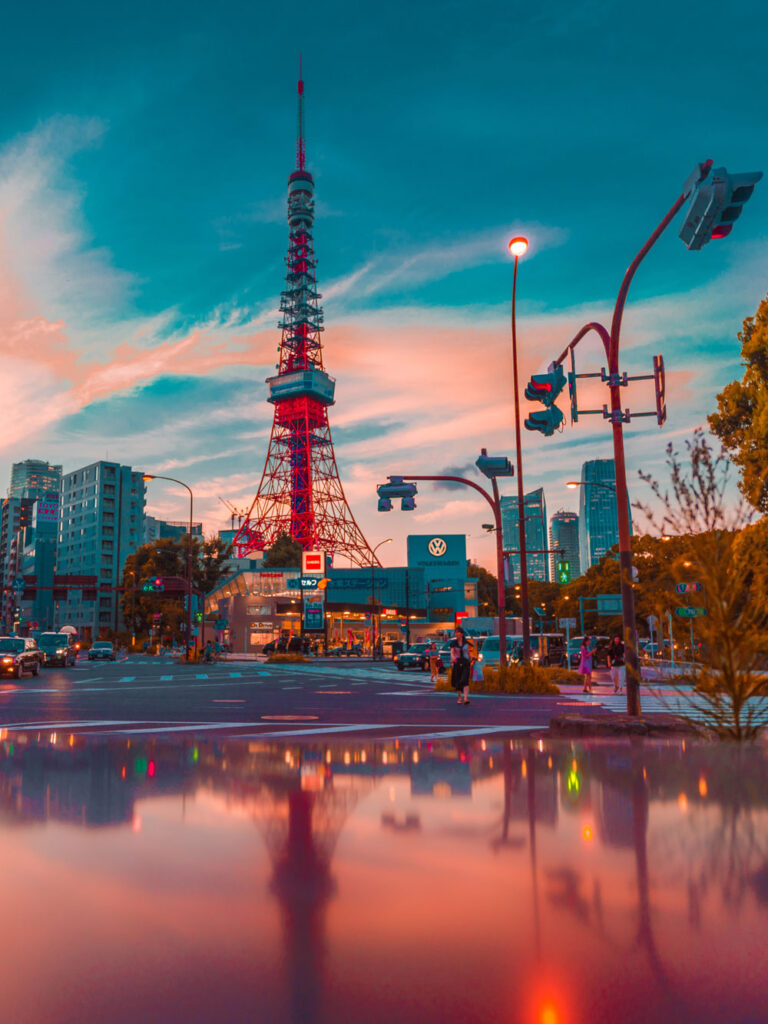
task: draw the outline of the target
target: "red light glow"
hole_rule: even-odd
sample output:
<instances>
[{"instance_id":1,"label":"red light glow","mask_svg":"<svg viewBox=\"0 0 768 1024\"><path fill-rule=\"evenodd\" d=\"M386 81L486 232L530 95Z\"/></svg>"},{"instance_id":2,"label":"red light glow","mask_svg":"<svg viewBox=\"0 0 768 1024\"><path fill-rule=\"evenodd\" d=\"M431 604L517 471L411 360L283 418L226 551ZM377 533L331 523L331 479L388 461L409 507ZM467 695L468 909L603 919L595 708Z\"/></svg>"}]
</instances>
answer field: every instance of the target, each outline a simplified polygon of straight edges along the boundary
<instances>
[{"instance_id":1,"label":"red light glow","mask_svg":"<svg viewBox=\"0 0 768 1024\"><path fill-rule=\"evenodd\" d=\"M153 778L155 775L156 767L154 761L150 760L147 765L147 774L149 778Z\"/></svg>"}]
</instances>

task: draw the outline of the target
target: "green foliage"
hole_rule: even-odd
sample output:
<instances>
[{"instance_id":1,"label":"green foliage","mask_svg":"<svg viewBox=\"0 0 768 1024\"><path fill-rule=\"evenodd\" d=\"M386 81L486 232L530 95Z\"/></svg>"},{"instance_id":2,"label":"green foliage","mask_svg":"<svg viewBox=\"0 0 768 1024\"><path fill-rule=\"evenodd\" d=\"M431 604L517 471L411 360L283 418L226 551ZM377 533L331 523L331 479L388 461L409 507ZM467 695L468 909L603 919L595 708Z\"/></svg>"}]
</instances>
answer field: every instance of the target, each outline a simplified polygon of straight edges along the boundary
<instances>
[{"instance_id":1,"label":"green foliage","mask_svg":"<svg viewBox=\"0 0 768 1024\"><path fill-rule=\"evenodd\" d=\"M181 640L184 634L179 625L186 620L183 583L178 590L149 593L141 592L142 580L156 576L171 577L187 580L187 554L189 550L189 537L186 533L182 538L163 538L141 546L125 560L123 580L126 589L120 601L124 619L136 634L147 635L154 622L154 613L160 613L163 634ZM226 573L224 565L230 548L217 537L203 541L197 537L192 537L192 587L205 594L211 591ZM135 582L136 592L131 593Z\"/></svg>"},{"instance_id":2,"label":"green foliage","mask_svg":"<svg viewBox=\"0 0 768 1024\"><path fill-rule=\"evenodd\" d=\"M302 567L302 546L296 541L292 540L288 534L281 534L270 549L265 554L264 566L269 569Z\"/></svg>"},{"instance_id":3,"label":"green foliage","mask_svg":"<svg viewBox=\"0 0 768 1024\"><path fill-rule=\"evenodd\" d=\"M469 563L467 569L467 577L477 579L479 615L496 616L498 611L497 588L497 577L485 568L474 563Z\"/></svg>"},{"instance_id":4,"label":"green foliage","mask_svg":"<svg viewBox=\"0 0 768 1024\"><path fill-rule=\"evenodd\" d=\"M532 694L556 694L561 691L555 680L556 678L561 682L571 682L570 678L564 681L562 673L579 681L578 675L563 669L545 668L532 665L512 665L495 667L487 666L483 668L483 682L470 682L470 691L478 693ZM449 676L439 676L435 688L439 691L451 691Z\"/></svg>"},{"instance_id":5,"label":"green foliage","mask_svg":"<svg viewBox=\"0 0 768 1024\"><path fill-rule=\"evenodd\" d=\"M754 317L746 318L739 336L744 372L742 379L728 384L717 397L718 411L707 418L710 427L741 471L740 489L747 500L754 508L763 513L768 512L768 295L761 303Z\"/></svg>"},{"instance_id":6,"label":"green foliage","mask_svg":"<svg viewBox=\"0 0 768 1024\"><path fill-rule=\"evenodd\" d=\"M715 453L700 430L688 444L685 463L670 445L668 449L672 493L663 492L657 482L644 475L663 511L660 522L648 508L644 512L662 533L677 534L681 547L672 569L672 577L695 580L703 586L695 601L706 609L706 614L695 622L705 655L701 660L687 668L673 683L687 685L677 693L703 714L707 728L721 738L738 740L753 739L768 722L768 701L764 693L768 631L768 613L765 602L768 585L768 551L763 524L748 529L749 512L743 503L730 512L727 498L729 461L723 453ZM685 603L671 591L667 599L677 604ZM693 684L693 693L686 688Z\"/></svg>"}]
</instances>

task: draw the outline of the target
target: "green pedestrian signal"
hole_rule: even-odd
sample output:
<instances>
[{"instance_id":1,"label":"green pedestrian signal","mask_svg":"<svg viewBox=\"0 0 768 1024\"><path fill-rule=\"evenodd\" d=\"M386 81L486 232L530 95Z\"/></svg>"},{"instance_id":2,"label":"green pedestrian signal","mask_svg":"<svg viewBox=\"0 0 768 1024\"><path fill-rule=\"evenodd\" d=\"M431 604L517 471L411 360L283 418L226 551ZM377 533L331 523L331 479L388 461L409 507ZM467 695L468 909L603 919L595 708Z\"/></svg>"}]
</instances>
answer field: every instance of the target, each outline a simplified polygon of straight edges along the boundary
<instances>
[{"instance_id":1,"label":"green pedestrian signal","mask_svg":"<svg viewBox=\"0 0 768 1024\"><path fill-rule=\"evenodd\" d=\"M558 561L556 564L556 568L557 582L561 584L568 584L571 580L571 569L570 562L566 561Z\"/></svg>"}]
</instances>

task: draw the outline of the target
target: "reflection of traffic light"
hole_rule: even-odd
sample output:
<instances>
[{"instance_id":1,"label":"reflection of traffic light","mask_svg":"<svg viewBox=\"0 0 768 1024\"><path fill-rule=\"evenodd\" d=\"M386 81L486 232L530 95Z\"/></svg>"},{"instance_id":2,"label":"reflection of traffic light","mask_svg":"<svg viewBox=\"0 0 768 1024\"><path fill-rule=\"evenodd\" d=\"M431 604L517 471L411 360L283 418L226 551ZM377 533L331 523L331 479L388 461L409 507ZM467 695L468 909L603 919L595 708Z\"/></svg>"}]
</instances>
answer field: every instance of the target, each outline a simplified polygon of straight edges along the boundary
<instances>
[{"instance_id":1,"label":"reflection of traffic light","mask_svg":"<svg viewBox=\"0 0 768 1024\"><path fill-rule=\"evenodd\" d=\"M564 800L568 805L575 806L580 802L582 794L582 779L579 773L579 767L577 761L573 760L565 773L565 784L563 788Z\"/></svg>"}]
</instances>

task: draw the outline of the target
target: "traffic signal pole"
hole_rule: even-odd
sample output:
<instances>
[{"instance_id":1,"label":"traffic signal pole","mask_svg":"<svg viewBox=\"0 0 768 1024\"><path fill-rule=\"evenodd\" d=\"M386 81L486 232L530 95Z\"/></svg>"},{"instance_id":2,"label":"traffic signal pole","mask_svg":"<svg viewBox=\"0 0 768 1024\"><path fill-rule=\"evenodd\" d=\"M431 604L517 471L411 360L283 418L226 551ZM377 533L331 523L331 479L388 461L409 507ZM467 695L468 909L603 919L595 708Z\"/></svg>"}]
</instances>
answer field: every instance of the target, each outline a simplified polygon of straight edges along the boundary
<instances>
[{"instance_id":1,"label":"traffic signal pole","mask_svg":"<svg viewBox=\"0 0 768 1024\"><path fill-rule=\"evenodd\" d=\"M504 561L500 499L496 478L492 477L492 495L474 481L457 476L445 475L403 475L400 479L407 482L416 481L451 482L462 484L471 487L481 494L491 507L493 512L496 538L497 570L497 596L500 644L500 663L506 665L507 659L506 655L507 649L506 640L507 632L505 598Z\"/></svg>"},{"instance_id":2,"label":"traffic signal pole","mask_svg":"<svg viewBox=\"0 0 768 1024\"><path fill-rule=\"evenodd\" d=\"M524 663L530 663L530 628L529 613L525 510L520 421L520 409L516 325L516 287L519 257L515 254L514 263L511 314L512 347L516 450L516 466L518 501L518 543L520 554L520 577L523 650L522 657ZM498 535L500 538L501 528L497 523Z\"/></svg>"}]
</instances>

